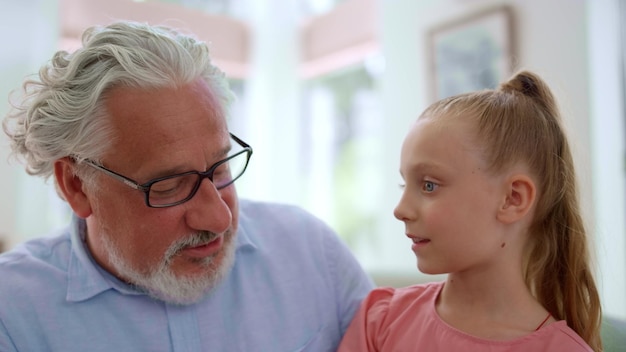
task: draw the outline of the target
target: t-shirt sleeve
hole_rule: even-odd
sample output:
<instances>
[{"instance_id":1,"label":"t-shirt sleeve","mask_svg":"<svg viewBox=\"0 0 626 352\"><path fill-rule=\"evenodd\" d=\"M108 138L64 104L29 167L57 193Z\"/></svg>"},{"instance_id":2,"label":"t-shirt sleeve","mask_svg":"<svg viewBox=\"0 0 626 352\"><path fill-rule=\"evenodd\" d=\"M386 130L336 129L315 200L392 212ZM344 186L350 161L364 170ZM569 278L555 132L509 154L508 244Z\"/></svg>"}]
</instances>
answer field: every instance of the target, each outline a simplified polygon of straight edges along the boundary
<instances>
[{"instance_id":1,"label":"t-shirt sleeve","mask_svg":"<svg viewBox=\"0 0 626 352\"><path fill-rule=\"evenodd\" d=\"M384 287L375 289L371 292L362 303L347 331L343 338L338 351L341 352L347 352L378 351L379 341L384 340L386 321L389 309L390 302L395 292L393 288Z\"/></svg>"}]
</instances>

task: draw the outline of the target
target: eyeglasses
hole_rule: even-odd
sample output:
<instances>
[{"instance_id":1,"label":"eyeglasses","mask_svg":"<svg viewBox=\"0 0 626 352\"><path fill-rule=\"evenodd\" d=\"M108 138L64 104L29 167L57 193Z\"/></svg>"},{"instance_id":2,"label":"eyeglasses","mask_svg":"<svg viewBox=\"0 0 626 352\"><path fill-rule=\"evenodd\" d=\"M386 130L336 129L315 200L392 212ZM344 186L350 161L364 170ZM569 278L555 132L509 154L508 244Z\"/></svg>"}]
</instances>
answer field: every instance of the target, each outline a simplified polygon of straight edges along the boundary
<instances>
[{"instance_id":1,"label":"eyeglasses","mask_svg":"<svg viewBox=\"0 0 626 352\"><path fill-rule=\"evenodd\" d=\"M203 179L208 178L218 191L230 185L243 175L247 167L250 158L252 154L252 148L246 143L230 132L230 136L242 149L224 159L217 162L211 166L208 170L203 172L195 171L190 171L182 173L153 179L143 184L141 184L129 178L102 166L93 161L88 159L84 160L86 164L99 170L114 178L118 179L131 188L144 192L146 205L153 208L161 208L175 206L190 200L197 192Z\"/></svg>"}]
</instances>

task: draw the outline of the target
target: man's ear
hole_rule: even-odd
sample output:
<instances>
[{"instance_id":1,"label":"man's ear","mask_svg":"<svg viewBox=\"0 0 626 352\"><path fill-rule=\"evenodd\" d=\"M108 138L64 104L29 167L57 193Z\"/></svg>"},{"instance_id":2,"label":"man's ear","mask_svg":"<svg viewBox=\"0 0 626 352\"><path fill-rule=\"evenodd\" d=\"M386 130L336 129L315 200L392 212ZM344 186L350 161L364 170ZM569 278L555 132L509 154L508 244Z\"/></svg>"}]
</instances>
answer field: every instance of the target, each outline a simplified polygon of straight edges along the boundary
<instances>
[{"instance_id":1,"label":"man's ear","mask_svg":"<svg viewBox=\"0 0 626 352\"><path fill-rule=\"evenodd\" d=\"M497 219L503 223L508 224L518 221L525 217L531 210L535 202L536 194L536 187L532 179L526 175L522 174L517 174L507 178L505 185L505 198L501 206L498 210Z\"/></svg>"},{"instance_id":2,"label":"man's ear","mask_svg":"<svg viewBox=\"0 0 626 352\"><path fill-rule=\"evenodd\" d=\"M75 163L69 156L56 161L54 164L54 173L59 190L76 215L82 218L88 217L92 211L90 202L88 196L84 193L82 180L74 174Z\"/></svg>"}]
</instances>

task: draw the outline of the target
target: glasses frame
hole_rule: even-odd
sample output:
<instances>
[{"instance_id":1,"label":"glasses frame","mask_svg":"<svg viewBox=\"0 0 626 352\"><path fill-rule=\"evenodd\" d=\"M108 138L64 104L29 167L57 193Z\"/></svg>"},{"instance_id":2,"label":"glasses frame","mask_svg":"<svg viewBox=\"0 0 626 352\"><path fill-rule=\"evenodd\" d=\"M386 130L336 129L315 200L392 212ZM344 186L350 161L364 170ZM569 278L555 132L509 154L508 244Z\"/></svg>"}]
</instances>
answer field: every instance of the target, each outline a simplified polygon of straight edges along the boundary
<instances>
[{"instance_id":1,"label":"glasses frame","mask_svg":"<svg viewBox=\"0 0 626 352\"><path fill-rule=\"evenodd\" d=\"M188 201L195 196L202 182L205 178L209 179L213 185L213 173L219 166L244 153L247 154L245 165L241 173L236 177L232 179L227 183L219 187L215 186L218 191L229 186L245 173L253 150L251 146L233 134L229 133L230 137L244 149L232 155L213 164L208 170L203 172L196 171L192 171L151 179L145 183L141 184L134 180L121 174L111 170L89 159L85 159L84 163L122 182L132 188L143 192L145 197L145 203L148 207L155 208L164 208L178 205ZM154 183L173 178L193 174L198 175L198 181L188 196L179 201L162 205L151 205L149 199L150 188Z\"/></svg>"}]
</instances>

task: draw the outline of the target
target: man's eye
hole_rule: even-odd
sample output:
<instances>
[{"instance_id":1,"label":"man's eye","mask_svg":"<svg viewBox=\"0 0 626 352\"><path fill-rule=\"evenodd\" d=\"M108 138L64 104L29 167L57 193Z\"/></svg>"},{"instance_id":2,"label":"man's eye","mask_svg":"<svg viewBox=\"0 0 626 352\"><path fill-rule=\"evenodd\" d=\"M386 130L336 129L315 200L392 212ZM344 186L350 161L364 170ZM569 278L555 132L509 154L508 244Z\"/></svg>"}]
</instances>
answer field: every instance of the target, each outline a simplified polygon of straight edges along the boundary
<instances>
[{"instance_id":1,"label":"man's eye","mask_svg":"<svg viewBox=\"0 0 626 352\"><path fill-rule=\"evenodd\" d=\"M198 178L196 174L189 174L187 175L179 176L159 181L153 184L150 189L150 197L167 197L184 193L189 192L193 189Z\"/></svg>"},{"instance_id":2,"label":"man's eye","mask_svg":"<svg viewBox=\"0 0 626 352\"><path fill-rule=\"evenodd\" d=\"M171 179L158 182L152 185L151 189L150 189L152 193L161 195L170 193L174 192L180 188L181 183L181 179L177 178L173 178L175 179Z\"/></svg>"},{"instance_id":3,"label":"man's eye","mask_svg":"<svg viewBox=\"0 0 626 352\"><path fill-rule=\"evenodd\" d=\"M230 167L229 163L227 162L222 164L219 167L213 171L212 177L214 182L218 181L229 180L231 176Z\"/></svg>"}]
</instances>

